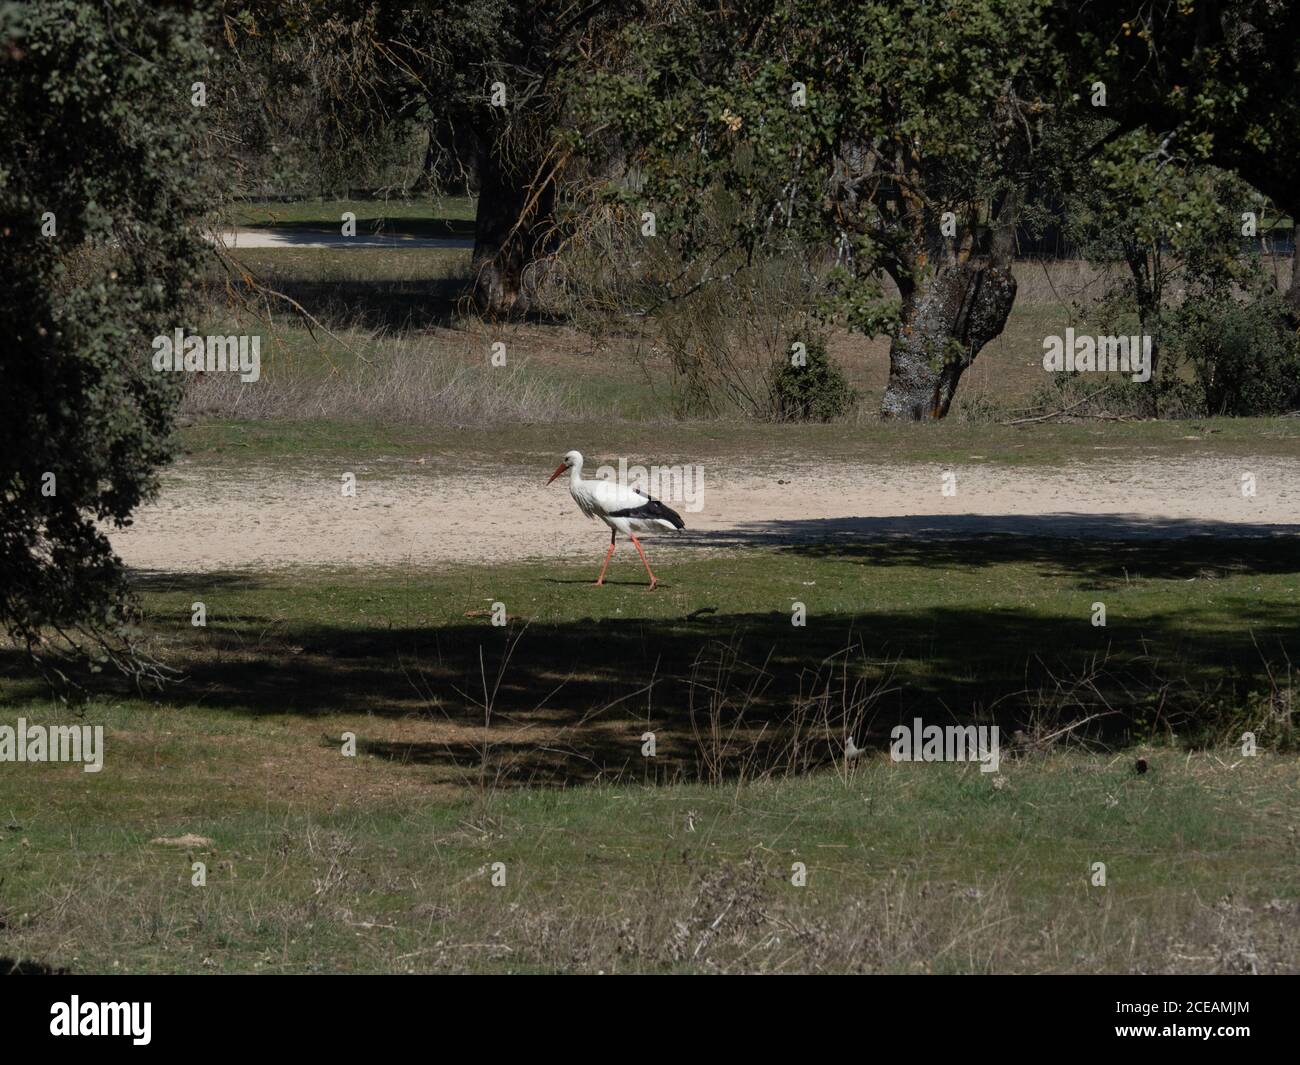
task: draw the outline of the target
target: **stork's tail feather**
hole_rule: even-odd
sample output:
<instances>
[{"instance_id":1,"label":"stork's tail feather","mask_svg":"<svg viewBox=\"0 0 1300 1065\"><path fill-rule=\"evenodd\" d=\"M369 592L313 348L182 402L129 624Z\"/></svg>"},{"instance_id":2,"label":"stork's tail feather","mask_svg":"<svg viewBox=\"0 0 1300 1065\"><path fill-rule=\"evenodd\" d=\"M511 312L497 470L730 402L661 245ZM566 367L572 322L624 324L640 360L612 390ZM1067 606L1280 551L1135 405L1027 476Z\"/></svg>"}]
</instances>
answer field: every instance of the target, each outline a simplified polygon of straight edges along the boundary
<instances>
[{"instance_id":1,"label":"stork's tail feather","mask_svg":"<svg viewBox=\"0 0 1300 1065\"><path fill-rule=\"evenodd\" d=\"M656 516L660 517L670 522L676 530L683 530L685 527L685 522L677 512L657 501L654 501L654 505L661 511Z\"/></svg>"}]
</instances>

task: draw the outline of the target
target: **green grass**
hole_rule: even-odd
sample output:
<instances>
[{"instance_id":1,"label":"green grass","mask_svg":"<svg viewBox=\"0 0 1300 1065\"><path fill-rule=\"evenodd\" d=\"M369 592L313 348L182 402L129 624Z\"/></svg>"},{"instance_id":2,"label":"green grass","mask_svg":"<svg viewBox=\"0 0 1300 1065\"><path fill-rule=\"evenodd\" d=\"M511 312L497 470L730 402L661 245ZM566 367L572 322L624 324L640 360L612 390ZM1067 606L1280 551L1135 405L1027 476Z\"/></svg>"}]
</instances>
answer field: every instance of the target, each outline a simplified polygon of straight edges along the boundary
<instances>
[{"instance_id":1,"label":"green grass","mask_svg":"<svg viewBox=\"0 0 1300 1065\"><path fill-rule=\"evenodd\" d=\"M283 248L235 250L232 254L247 274L263 287L294 301L327 329L344 336L351 346L373 332L406 333L451 324L459 320L460 304L469 276L470 253L463 249L416 248L394 252L380 248L338 249ZM310 333L293 305L272 297L265 307L258 299L251 325L280 343L288 342L321 352L318 357L336 360L338 344L313 323ZM213 290L207 319L220 322L227 317L224 273Z\"/></svg>"},{"instance_id":2,"label":"green grass","mask_svg":"<svg viewBox=\"0 0 1300 1065\"><path fill-rule=\"evenodd\" d=\"M986 537L976 541L890 540L748 548L729 556L677 554L657 559L661 588L649 594L635 558L618 556L603 589L589 587L597 565L538 563L417 570L156 575L141 578L148 624L166 661L185 672L185 681L145 700L124 688L115 696L124 706L222 710L233 716L328 722L331 733L370 722L425 722L428 735L383 740L405 743L400 757L422 761L448 786L462 786L485 768L477 736L486 714L503 729L490 771L501 783L584 782L619 774L632 756L628 743L647 721L663 732L659 767L680 778L744 775L756 766L822 765L846 734L881 744L893 723L913 717L998 720L1010 730L1039 715L1073 717L1106 712L1090 732L1116 742L1141 737L1207 739L1251 727L1272 738L1266 708L1290 691L1289 661L1300 659L1300 628L1293 605L1300 590L1300 553L1293 538L1114 542ZM695 732L717 717L736 729L737 745L701 750ZM14 699L39 699L40 686L20 679L21 661L12 656L5 691ZM805 748L788 750L789 729L802 721L811 731ZM495 628L489 614L494 602L503 602L510 624ZM206 603L207 628L190 625L192 603ZM1107 626L1090 624L1095 601L1106 603ZM807 624L792 625L794 602L806 604Z\"/></svg>"},{"instance_id":3,"label":"green grass","mask_svg":"<svg viewBox=\"0 0 1300 1065\"><path fill-rule=\"evenodd\" d=\"M888 690L870 710L882 723L943 707L960 718L987 711L1024 712L1060 678L1081 676L1105 659L1101 691L1117 697L1118 727L1169 729L1181 714L1202 716L1266 689L1265 662L1285 673L1285 656L1300 660L1300 627L1293 608L1300 589L1300 553L1293 538L1220 542L1205 540L1107 542L986 537L973 541L886 541L748 549L726 558L678 556L659 565L663 587L650 596L634 558L618 558L603 590L589 587L595 565L529 564L459 567L432 572L214 579L175 577L151 582L149 601L162 632L174 633L194 651L215 650L207 696L257 713L265 709L256 693L268 690L300 710L330 701L329 691L343 679L348 708L370 712L432 712L428 693L436 692L437 713L473 717L473 703L450 692L482 693L482 671L504 670L496 707L524 715L541 704L573 721L610 704L637 717L663 714L675 735L687 732L686 704L708 694L689 682L698 661L725 664L709 682L737 707L747 697L758 720L780 720L794 699L816 688L813 676L837 691L849 684L818 665L826 662ZM191 601L207 601L214 626L202 635L187 626ZM485 613L493 602L502 602L514 623L508 632L491 626ZM1107 627L1091 626L1092 603L1106 602ZM656 687L630 710L622 702L653 680ZM791 603L806 604L807 625L791 625ZM761 668L764 684L750 697L746 685ZM403 671L421 669L427 683L413 684ZM277 679L257 674L281 660ZM620 761L616 748L601 753L612 766Z\"/></svg>"},{"instance_id":4,"label":"green grass","mask_svg":"<svg viewBox=\"0 0 1300 1065\"><path fill-rule=\"evenodd\" d=\"M497 428L419 426L367 421L298 421L292 422L205 420L180 432L180 453L198 463L224 463L234 457L250 464L311 463L362 453L372 457L418 458L449 454L502 467L545 465L569 446L591 455L647 455L662 463L737 460L776 468L796 456L815 456L827 462L891 463L991 463L1015 466L1062 467L1114 458L1160 460L1218 456L1300 457L1300 418L1260 418L1116 423L1038 424L1017 427L949 421L934 424L774 425L734 421L690 421L665 424L613 421L598 425L583 421L512 425L506 434Z\"/></svg>"},{"instance_id":5,"label":"green grass","mask_svg":"<svg viewBox=\"0 0 1300 1065\"><path fill-rule=\"evenodd\" d=\"M897 765L876 757L850 770L729 787L635 785L442 795L424 783L422 770L363 754L354 759L266 722L234 721L210 710L168 716L106 708L94 717L109 724L107 767L94 777L68 767L30 766L0 774L3 953L11 959L83 972L728 971L1286 971L1295 965L1300 880L1294 818L1300 780L1296 762L1266 755L1247 761L1146 750L1152 769L1137 777L1131 759L1073 753L1006 763L997 779L966 765ZM189 832L212 841L182 848L149 842ZM207 865L207 886L191 886L195 860ZM1106 887L1089 883L1094 862L1106 864ZM806 866L806 887L790 882L796 861ZM492 885L493 864L503 862L505 884Z\"/></svg>"},{"instance_id":6,"label":"green grass","mask_svg":"<svg viewBox=\"0 0 1300 1065\"><path fill-rule=\"evenodd\" d=\"M398 251L382 248L357 248L353 249L285 247L235 249L236 257L258 276L277 284L301 285L309 293L311 285L339 284L349 282L358 284L358 298L385 294L386 290L404 284L427 284L467 279L470 253L466 248L411 248Z\"/></svg>"}]
</instances>

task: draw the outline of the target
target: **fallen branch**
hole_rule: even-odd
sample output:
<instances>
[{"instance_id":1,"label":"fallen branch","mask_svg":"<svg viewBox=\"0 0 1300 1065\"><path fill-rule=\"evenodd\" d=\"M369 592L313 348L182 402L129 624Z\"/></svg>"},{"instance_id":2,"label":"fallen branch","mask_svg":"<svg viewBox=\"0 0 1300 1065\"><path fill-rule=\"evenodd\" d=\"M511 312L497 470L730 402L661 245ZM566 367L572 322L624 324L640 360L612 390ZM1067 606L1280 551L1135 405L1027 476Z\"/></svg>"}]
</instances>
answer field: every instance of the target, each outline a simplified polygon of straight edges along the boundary
<instances>
[{"instance_id":1,"label":"fallen branch","mask_svg":"<svg viewBox=\"0 0 1300 1065\"><path fill-rule=\"evenodd\" d=\"M1001 422L999 424L1011 426L1039 422L1063 415L1107 392L1112 386L1108 385L1065 407L1047 414ZM1095 417L1113 420L1122 420L1122 416L1104 415L1092 415Z\"/></svg>"}]
</instances>

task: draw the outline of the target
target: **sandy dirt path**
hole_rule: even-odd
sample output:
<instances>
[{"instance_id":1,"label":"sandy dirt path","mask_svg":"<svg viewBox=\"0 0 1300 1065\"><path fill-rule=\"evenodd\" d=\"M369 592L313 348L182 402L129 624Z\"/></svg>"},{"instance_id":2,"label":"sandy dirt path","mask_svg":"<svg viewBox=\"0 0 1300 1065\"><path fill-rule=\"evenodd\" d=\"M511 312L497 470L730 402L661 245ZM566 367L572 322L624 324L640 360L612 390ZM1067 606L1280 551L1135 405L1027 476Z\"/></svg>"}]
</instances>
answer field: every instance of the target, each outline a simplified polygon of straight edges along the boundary
<instances>
[{"instance_id":1,"label":"sandy dirt path","mask_svg":"<svg viewBox=\"0 0 1300 1065\"><path fill-rule=\"evenodd\" d=\"M243 249L288 248L306 249L337 248L382 248L391 249L442 248L469 249L474 247L474 239L449 237L426 237L398 234L360 234L350 237L343 236L341 232L274 229L227 228L220 231L220 240L225 247Z\"/></svg>"},{"instance_id":2,"label":"sandy dirt path","mask_svg":"<svg viewBox=\"0 0 1300 1065\"><path fill-rule=\"evenodd\" d=\"M688 533L654 538L655 553L886 537L962 537L1007 534L1123 539L1201 535L1252 536L1300 533L1300 472L1293 461L1203 459L1167 464L1096 464L1065 469L956 466L956 495L944 496L942 466L875 467L862 465L783 466L778 472L711 465L705 468L701 510L679 504ZM251 470L223 473L208 467L181 466L169 473L159 501L139 511L134 526L111 535L128 565L159 570L213 570L322 564L339 566L416 565L543 558L600 560L608 535L604 526L581 515L561 480L545 488L546 469L474 474L436 466L380 477L358 471L355 498L342 496L340 475ZM1240 478L1245 471L1255 475L1256 496L1243 498Z\"/></svg>"}]
</instances>

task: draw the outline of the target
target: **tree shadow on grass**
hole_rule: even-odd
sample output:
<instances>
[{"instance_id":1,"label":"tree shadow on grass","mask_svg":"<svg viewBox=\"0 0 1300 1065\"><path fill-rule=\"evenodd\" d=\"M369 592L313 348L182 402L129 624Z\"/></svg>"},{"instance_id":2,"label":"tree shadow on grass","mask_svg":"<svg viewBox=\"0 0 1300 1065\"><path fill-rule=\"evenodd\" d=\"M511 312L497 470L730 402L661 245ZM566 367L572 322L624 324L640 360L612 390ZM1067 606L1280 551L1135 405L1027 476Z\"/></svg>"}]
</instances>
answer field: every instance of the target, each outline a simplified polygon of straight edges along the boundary
<instances>
[{"instance_id":1,"label":"tree shadow on grass","mask_svg":"<svg viewBox=\"0 0 1300 1065\"><path fill-rule=\"evenodd\" d=\"M332 330L359 328L404 332L450 327L465 313L469 276L412 280L310 280L271 278L267 283L278 292L298 302L311 315Z\"/></svg>"},{"instance_id":2,"label":"tree shadow on grass","mask_svg":"<svg viewBox=\"0 0 1300 1065\"><path fill-rule=\"evenodd\" d=\"M1285 682L1287 660L1300 662L1300 609L1291 603L1224 601L1218 598L1092 627L1086 595L1076 617L1040 612L1027 603L996 608L934 604L914 608L872 609L865 593L862 613L810 613L806 626L793 626L788 611L730 612L722 596L674 619L612 618L491 625L489 616L436 625L294 623L268 610L245 609L237 625L191 629L187 611L151 620L154 628L184 642L175 657L187 670L185 681L150 698L177 710L196 705L240 715L366 715L412 722L402 743L358 736L369 755L475 774L484 769L486 743L497 783L570 783L644 772L640 737L648 730L660 735L659 771L693 776L780 767L794 731L804 734L803 765L837 758L848 735L864 748L885 747L890 727L917 717L934 724L998 723L1008 735L1040 715L1056 728L1101 713L1089 731L1107 742L1167 730L1188 736L1269 693L1269 668ZM946 570L1014 562L1037 564L1089 591L1133 577L1211 580L1230 573L1300 573L1297 538L1100 541L996 537L977 541L899 536L867 542L785 544L794 553L840 555L865 567L921 566L940 583ZM154 575L144 584L202 599L217 579L238 583L240 575ZM0 666L11 676L18 666L0 656ZM1002 597L1015 604L1018 590L1009 586Z\"/></svg>"},{"instance_id":3,"label":"tree shadow on grass","mask_svg":"<svg viewBox=\"0 0 1300 1065\"><path fill-rule=\"evenodd\" d=\"M680 543L723 548L774 547L813 557L859 558L874 565L983 566L1011 562L1055 561L1082 574L1110 568L1108 562L1141 563L1152 576L1175 576L1170 567L1181 567L1183 572L1203 565L1202 559L1239 556L1247 569L1262 557L1287 566L1300 556L1300 524L1244 523L1134 515L1060 512L1034 515L939 514L878 517L809 518L739 524L730 530L678 533Z\"/></svg>"},{"instance_id":4,"label":"tree shadow on grass","mask_svg":"<svg viewBox=\"0 0 1300 1065\"><path fill-rule=\"evenodd\" d=\"M355 279L304 279L271 275L259 278L270 288L295 301L317 320L335 332L356 328L402 333L454 327L463 317L477 313L470 300L471 277L467 267L464 273L432 278L359 280ZM520 320L534 324L563 325L568 319L541 311L531 311Z\"/></svg>"},{"instance_id":5,"label":"tree shadow on grass","mask_svg":"<svg viewBox=\"0 0 1300 1065\"><path fill-rule=\"evenodd\" d=\"M241 571L216 571L199 574L166 570L144 569L132 569L130 576L132 586L136 592L191 592L236 589L245 591L266 588L269 582L266 575L257 572Z\"/></svg>"},{"instance_id":6,"label":"tree shadow on grass","mask_svg":"<svg viewBox=\"0 0 1300 1065\"><path fill-rule=\"evenodd\" d=\"M69 970L59 967L54 967L38 962L4 957L0 957L0 975L66 975Z\"/></svg>"}]
</instances>

